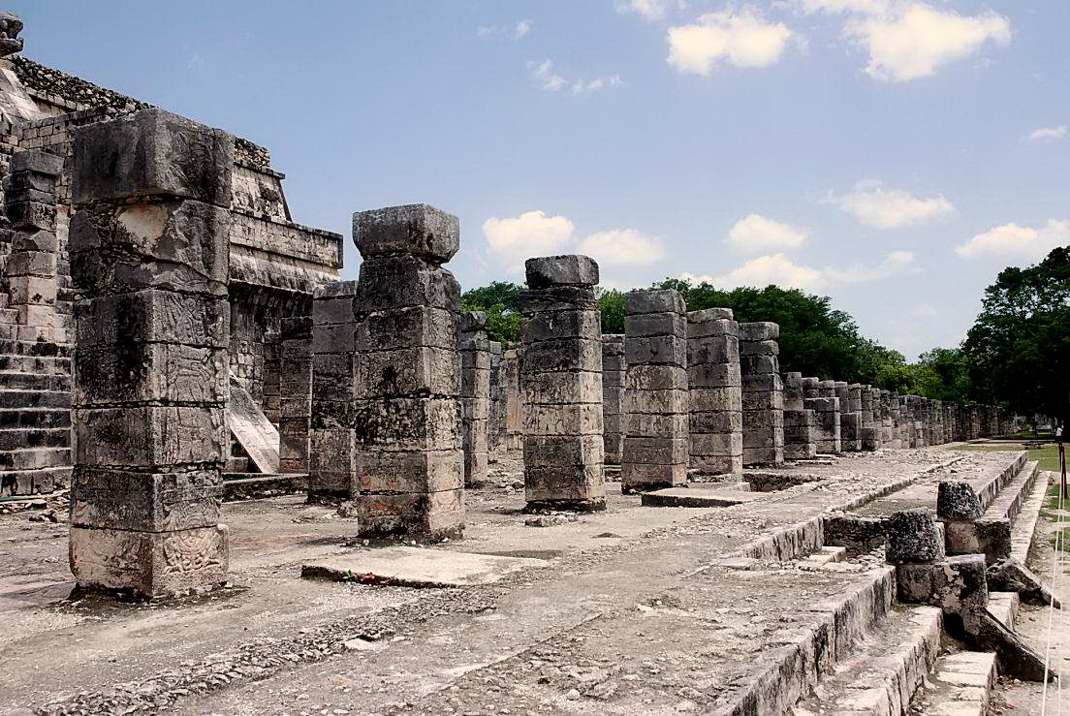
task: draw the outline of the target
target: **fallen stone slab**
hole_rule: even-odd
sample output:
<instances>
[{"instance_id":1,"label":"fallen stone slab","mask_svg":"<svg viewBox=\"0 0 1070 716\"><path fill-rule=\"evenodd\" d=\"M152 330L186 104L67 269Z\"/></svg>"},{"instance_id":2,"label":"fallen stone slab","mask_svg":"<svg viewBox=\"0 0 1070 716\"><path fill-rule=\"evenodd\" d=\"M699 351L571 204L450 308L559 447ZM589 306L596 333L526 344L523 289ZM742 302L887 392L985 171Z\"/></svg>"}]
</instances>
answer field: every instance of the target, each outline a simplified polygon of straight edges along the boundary
<instances>
[{"instance_id":1,"label":"fallen stone slab","mask_svg":"<svg viewBox=\"0 0 1070 716\"><path fill-rule=\"evenodd\" d=\"M305 578L422 588L449 588L490 584L498 581L505 576L523 569L544 567L548 562L538 559L500 556L403 546L393 546L384 548L367 550L327 558L302 565L301 576Z\"/></svg>"},{"instance_id":2,"label":"fallen stone slab","mask_svg":"<svg viewBox=\"0 0 1070 716\"><path fill-rule=\"evenodd\" d=\"M1022 601L1041 606L1053 606L1058 609L1062 608L1060 600L1054 597L1048 587L1044 585L1038 577L1016 559L1012 558L1001 560L989 566L987 572L987 579L990 589L1018 593Z\"/></svg>"},{"instance_id":3,"label":"fallen stone slab","mask_svg":"<svg viewBox=\"0 0 1070 716\"><path fill-rule=\"evenodd\" d=\"M642 506L663 507L689 507L693 508L712 507L727 507L756 501L762 499L762 494L730 489L707 489L699 487L673 487L642 493L641 502Z\"/></svg>"}]
</instances>

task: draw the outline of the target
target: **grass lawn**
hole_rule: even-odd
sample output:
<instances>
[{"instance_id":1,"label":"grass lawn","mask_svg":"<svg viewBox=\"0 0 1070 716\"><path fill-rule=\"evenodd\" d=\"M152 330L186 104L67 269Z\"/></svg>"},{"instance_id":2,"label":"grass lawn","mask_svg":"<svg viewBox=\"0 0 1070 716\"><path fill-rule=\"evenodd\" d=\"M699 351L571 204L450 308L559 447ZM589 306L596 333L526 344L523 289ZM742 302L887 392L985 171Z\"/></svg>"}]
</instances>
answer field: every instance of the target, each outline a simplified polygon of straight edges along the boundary
<instances>
[{"instance_id":1,"label":"grass lawn","mask_svg":"<svg viewBox=\"0 0 1070 716\"><path fill-rule=\"evenodd\" d=\"M1027 449L1029 461L1039 461L1041 470L1060 471L1058 448L1054 443L1040 448L1031 448ZM1004 444L988 444L966 445L961 446L955 449L970 451L1016 451L1024 448L1020 445L1010 443Z\"/></svg>"}]
</instances>

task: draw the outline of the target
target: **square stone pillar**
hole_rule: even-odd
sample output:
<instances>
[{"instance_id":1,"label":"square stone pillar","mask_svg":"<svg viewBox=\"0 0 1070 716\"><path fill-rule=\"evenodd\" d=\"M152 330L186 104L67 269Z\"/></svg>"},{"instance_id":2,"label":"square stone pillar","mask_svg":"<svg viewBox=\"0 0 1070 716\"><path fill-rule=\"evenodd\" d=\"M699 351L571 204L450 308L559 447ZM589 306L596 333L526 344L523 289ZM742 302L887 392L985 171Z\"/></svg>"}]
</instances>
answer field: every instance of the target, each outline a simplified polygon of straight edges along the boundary
<instances>
[{"instance_id":1,"label":"square stone pillar","mask_svg":"<svg viewBox=\"0 0 1070 716\"><path fill-rule=\"evenodd\" d=\"M784 463L784 435L782 383L779 373L778 348L779 326L771 322L739 323L741 363L743 423L743 465L778 465Z\"/></svg>"},{"instance_id":2,"label":"square stone pillar","mask_svg":"<svg viewBox=\"0 0 1070 716\"><path fill-rule=\"evenodd\" d=\"M158 110L145 110L118 120L86 126L76 131L73 150L73 202L77 208L70 225L69 246L73 277L82 297L75 307L77 334L73 418L77 447L71 493L70 566L80 587L121 591L148 598L172 596L219 586L226 581L228 555L226 527L219 525L222 471L227 447L224 408L228 390L229 307L228 302L230 203L234 137Z\"/></svg>"},{"instance_id":3,"label":"square stone pillar","mask_svg":"<svg viewBox=\"0 0 1070 716\"><path fill-rule=\"evenodd\" d=\"M626 371L627 367L624 354L624 334L603 334L602 339L603 420L604 430L605 464L620 465L622 456L624 435L623 430L622 403Z\"/></svg>"},{"instance_id":4,"label":"square stone pillar","mask_svg":"<svg viewBox=\"0 0 1070 716\"><path fill-rule=\"evenodd\" d=\"M457 349L460 287L454 275L442 266L459 250L459 222L456 217L422 203L360 212L353 214L353 238L363 259L354 304L356 365L351 419L356 439L357 510L359 534L365 537L406 537L427 540L460 537L464 526L464 459L462 447L460 388L460 357Z\"/></svg>"},{"instance_id":5,"label":"square stone pillar","mask_svg":"<svg viewBox=\"0 0 1070 716\"><path fill-rule=\"evenodd\" d=\"M818 428L815 410L806 408L802 374L798 372L787 372L783 376L784 428L784 444L785 460L804 460L816 457Z\"/></svg>"},{"instance_id":6,"label":"square stone pillar","mask_svg":"<svg viewBox=\"0 0 1070 716\"><path fill-rule=\"evenodd\" d=\"M600 510L605 508L602 378L602 339L600 315L594 290L600 277L597 264L586 256L556 256L530 259L525 264L528 289L521 294L523 356L521 362L521 389L523 394L525 489L528 509Z\"/></svg>"},{"instance_id":7,"label":"square stone pillar","mask_svg":"<svg viewBox=\"0 0 1070 716\"><path fill-rule=\"evenodd\" d=\"M861 450L861 410L860 385L857 391L852 391L852 385L844 381L835 381L835 390L840 402L841 442L841 451L846 452L857 452Z\"/></svg>"},{"instance_id":8,"label":"square stone pillar","mask_svg":"<svg viewBox=\"0 0 1070 716\"><path fill-rule=\"evenodd\" d=\"M357 281L333 282L317 289L313 296L312 319L312 357L313 371L310 434L310 458L308 492L310 501L335 498L348 499L359 491L356 464L357 445L351 415L355 393L355 342L356 320L354 312L354 300L357 294Z\"/></svg>"},{"instance_id":9,"label":"square stone pillar","mask_svg":"<svg viewBox=\"0 0 1070 716\"><path fill-rule=\"evenodd\" d=\"M689 452L688 426L687 323L683 298L676 290L629 291L625 299L625 353L627 372L624 399L625 434L622 464L622 491L632 493L685 484ZM703 410L714 406L700 403Z\"/></svg>"},{"instance_id":10,"label":"square stone pillar","mask_svg":"<svg viewBox=\"0 0 1070 716\"><path fill-rule=\"evenodd\" d=\"M501 448L504 443L505 423L505 405L502 378L502 370L503 348L501 343L496 341L489 341L490 359L490 418L488 424L488 452L492 453Z\"/></svg>"},{"instance_id":11,"label":"square stone pillar","mask_svg":"<svg viewBox=\"0 0 1070 716\"><path fill-rule=\"evenodd\" d=\"M280 473L305 474L309 473L311 400L312 388L312 318L309 316L282 318L280 330L281 355L279 380L280 398L279 433L280 437L279 468Z\"/></svg>"},{"instance_id":12,"label":"square stone pillar","mask_svg":"<svg viewBox=\"0 0 1070 716\"><path fill-rule=\"evenodd\" d=\"M842 454L841 431L841 405L837 392L835 380L819 381L817 388L819 396L824 400L820 403L806 404L815 410L819 428L818 452L826 454Z\"/></svg>"},{"instance_id":13,"label":"square stone pillar","mask_svg":"<svg viewBox=\"0 0 1070 716\"><path fill-rule=\"evenodd\" d=\"M883 446L883 428L881 418L880 390L867 385L862 388L861 398L862 404L862 450L867 451L873 451L880 450Z\"/></svg>"},{"instance_id":14,"label":"square stone pillar","mask_svg":"<svg viewBox=\"0 0 1070 716\"><path fill-rule=\"evenodd\" d=\"M687 368L688 372L690 465L699 475L741 475L743 463L742 379L740 365L739 330L731 309L712 308L687 313L688 340Z\"/></svg>"},{"instance_id":15,"label":"square stone pillar","mask_svg":"<svg viewBox=\"0 0 1070 716\"><path fill-rule=\"evenodd\" d=\"M462 441L464 453L464 473L465 487L473 487L486 483L488 466L488 440L490 409L491 363L490 345L485 332L486 316L483 312L470 311L461 313L459 338L459 347L461 363Z\"/></svg>"},{"instance_id":16,"label":"square stone pillar","mask_svg":"<svg viewBox=\"0 0 1070 716\"><path fill-rule=\"evenodd\" d=\"M889 409L891 428L891 440L893 448L904 448L909 447L909 444L904 442L902 425L903 419L901 408L901 398L897 392L889 391Z\"/></svg>"},{"instance_id":17,"label":"square stone pillar","mask_svg":"<svg viewBox=\"0 0 1070 716\"><path fill-rule=\"evenodd\" d=\"M505 441L506 449L511 451L522 450L523 444L524 420L523 399L520 388L520 357L521 351L517 349L504 350L502 365L502 376L505 406Z\"/></svg>"}]
</instances>

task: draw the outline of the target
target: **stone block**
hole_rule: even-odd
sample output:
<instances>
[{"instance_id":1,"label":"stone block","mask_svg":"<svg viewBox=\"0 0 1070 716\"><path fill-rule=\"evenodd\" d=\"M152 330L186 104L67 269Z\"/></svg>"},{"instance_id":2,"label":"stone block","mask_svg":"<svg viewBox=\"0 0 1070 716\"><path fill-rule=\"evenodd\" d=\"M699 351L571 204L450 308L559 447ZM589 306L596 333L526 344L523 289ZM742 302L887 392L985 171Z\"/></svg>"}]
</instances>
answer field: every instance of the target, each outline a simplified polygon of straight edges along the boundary
<instances>
[{"instance_id":1,"label":"stone block","mask_svg":"<svg viewBox=\"0 0 1070 716\"><path fill-rule=\"evenodd\" d=\"M74 421L78 430L76 464L88 467L148 468L193 465L221 465L223 461L226 431L222 407L176 407L149 406L130 408L95 408L74 410Z\"/></svg>"},{"instance_id":2,"label":"stone block","mask_svg":"<svg viewBox=\"0 0 1070 716\"><path fill-rule=\"evenodd\" d=\"M687 390L631 390L625 392L622 398L622 412L627 414L636 413L650 414L687 413L689 396Z\"/></svg>"},{"instance_id":3,"label":"stone block","mask_svg":"<svg viewBox=\"0 0 1070 716\"><path fill-rule=\"evenodd\" d=\"M460 231L458 217L425 204L412 204L357 212L353 214L352 227L354 242L363 258L377 257L410 256L426 260L434 264L440 264L450 260L459 251Z\"/></svg>"},{"instance_id":4,"label":"stone block","mask_svg":"<svg viewBox=\"0 0 1070 716\"><path fill-rule=\"evenodd\" d=\"M629 366L638 365L669 365L683 368L687 367L687 339L679 336L664 335L639 338L629 337L625 345L625 358Z\"/></svg>"},{"instance_id":5,"label":"stone block","mask_svg":"<svg viewBox=\"0 0 1070 716\"><path fill-rule=\"evenodd\" d=\"M521 291L520 297L520 309L522 316L526 317L542 313L551 313L598 309L598 301L593 288L581 286L558 285L539 289Z\"/></svg>"},{"instance_id":6,"label":"stone block","mask_svg":"<svg viewBox=\"0 0 1070 716\"><path fill-rule=\"evenodd\" d=\"M191 295L153 289L131 293L103 296L77 302L74 309L77 320L77 343L78 347L117 347L138 342L161 342L226 349L229 345L230 304L226 298L210 296Z\"/></svg>"},{"instance_id":7,"label":"stone block","mask_svg":"<svg viewBox=\"0 0 1070 716\"><path fill-rule=\"evenodd\" d=\"M742 384L742 378L738 362L717 364L703 363L698 365L689 361L687 372L688 384L691 389L702 388L720 388L731 387L740 388Z\"/></svg>"},{"instance_id":8,"label":"stone block","mask_svg":"<svg viewBox=\"0 0 1070 716\"><path fill-rule=\"evenodd\" d=\"M358 293L353 302L355 319L361 320L379 311L394 310L411 306L438 308L456 311L460 301L460 286L453 274L446 269L429 263L415 256L398 255L377 257L373 260L366 260L361 264Z\"/></svg>"},{"instance_id":9,"label":"stone block","mask_svg":"<svg viewBox=\"0 0 1070 716\"><path fill-rule=\"evenodd\" d=\"M461 489L464 484L464 456L461 450L428 451L424 450L404 451L389 451L372 448L357 448L354 461L356 468L356 488L363 493L429 493Z\"/></svg>"},{"instance_id":10,"label":"stone block","mask_svg":"<svg viewBox=\"0 0 1070 716\"><path fill-rule=\"evenodd\" d=\"M567 404L563 405L526 405L524 411L524 435L537 436L567 435L574 436L599 434L603 432L603 419L602 406L598 404Z\"/></svg>"},{"instance_id":11,"label":"stone block","mask_svg":"<svg viewBox=\"0 0 1070 716\"><path fill-rule=\"evenodd\" d=\"M626 435L643 437L648 436L660 436L676 434L686 434L688 427L688 414L631 414L627 413L623 415L624 427L623 431Z\"/></svg>"},{"instance_id":12,"label":"stone block","mask_svg":"<svg viewBox=\"0 0 1070 716\"><path fill-rule=\"evenodd\" d=\"M580 255L560 255L547 257L530 258L525 263L526 282L530 289L542 289L553 286L565 285L587 287L595 287L599 282L599 268L597 263L589 257Z\"/></svg>"},{"instance_id":13,"label":"stone block","mask_svg":"<svg viewBox=\"0 0 1070 716\"><path fill-rule=\"evenodd\" d=\"M741 342L775 341L779 340L779 325L771 322L751 322L749 323L739 323L738 326L739 337Z\"/></svg>"},{"instance_id":14,"label":"stone block","mask_svg":"<svg viewBox=\"0 0 1070 716\"><path fill-rule=\"evenodd\" d=\"M54 278L57 270L57 258L54 253L42 251L22 251L8 254L5 271L6 275L14 277L19 276L31 276L49 278Z\"/></svg>"},{"instance_id":15,"label":"stone block","mask_svg":"<svg viewBox=\"0 0 1070 716\"><path fill-rule=\"evenodd\" d=\"M690 450L692 455L742 455L743 449L743 435L740 431L731 433L714 433L690 434Z\"/></svg>"},{"instance_id":16,"label":"stone block","mask_svg":"<svg viewBox=\"0 0 1070 716\"><path fill-rule=\"evenodd\" d=\"M441 396L457 396L460 389L460 357L455 349L418 347L406 349L358 353L359 357L355 362L355 394L358 399L404 397L412 395Z\"/></svg>"},{"instance_id":17,"label":"stone block","mask_svg":"<svg viewBox=\"0 0 1070 716\"><path fill-rule=\"evenodd\" d=\"M945 553L944 538L932 514L923 507L894 513L888 518L886 541L886 560L892 564L921 563L933 563L944 559Z\"/></svg>"},{"instance_id":18,"label":"stone block","mask_svg":"<svg viewBox=\"0 0 1070 716\"><path fill-rule=\"evenodd\" d=\"M692 410L689 415L689 429L692 434L699 433L720 433L741 432L743 423L742 412L734 410L713 412L699 412Z\"/></svg>"},{"instance_id":19,"label":"stone block","mask_svg":"<svg viewBox=\"0 0 1070 716\"><path fill-rule=\"evenodd\" d=\"M418 306L410 306L369 314L353 328L348 324L340 324L340 328L347 328L354 334L355 350L363 352L406 349L424 347L455 350L459 327L457 314L447 309ZM336 349L316 352L341 352L340 346Z\"/></svg>"},{"instance_id":20,"label":"stone block","mask_svg":"<svg viewBox=\"0 0 1070 716\"><path fill-rule=\"evenodd\" d=\"M636 290L628 292L625 297L625 307L626 315L632 315L669 312L683 314L686 308L682 295L677 291L670 289L662 290Z\"/></svg>"},{"instance_id":21,"label":"stone block","mask_svg":"<svg viewBox=\"0 0 1070 716\"><path fill-rule=\"evenodd\" d=\"M688 374L686 369L678 366L648 365L629 365L625 379L625 392L637 390L688 390Z\"/></svg>"},{"instance_id":22,"label":"stone block","mask_svg":"<svg viewBox=\"0 0 1070 716\"><path fill-rule=\"evenodd\" d=\"M54 182L63 171L63 157L40 150L17 151L12 155L9 170L12 174L24 173L23 172L51 177Z\"/></svg>"},{"instance_id":23,"label":"stone block","mask_svg":"<svg viewBox=\"0 0 1070 716\"><path fill-rule=\"evenodd\" d=\"M565 338L557 340L547 340L526 344L523 359L523 369L525 376L543 372L566 371L581 371L600 372L602 363L601 342L595 338Z\"/></svg>"},{"instance_id":24,"label":"stone block","mask_svg":"<svg viewBox=\"0 0 1070 716\"><path fill-rule=\"evenodd\" d=\"M537 465L525 469L525 499L529 506L563 509L597 510L605 507L605 489L602 463L576 465Z\"/></svg>"},{"instance_id":25,"label":"stone block","mask_svg":"<svg viewBox=\"0 0 1070 716\"><path fill-rule=\"evenodd\" d=\"M581 467L603 463L604 445L599 435L565 435L563 436L529 436L524 442L523 450L525 466L540 467Z\"/></svg>"},{"instance_id":26,"label":"stone block","mask_svg":"<svg viewBox=\"0 0 1070 716\"><path fill-rule=\"evenodd\" d=\"M57 217L57 210L54 202L32 201L14 201L9 198L5 205L5 211L11 226L20 231L30 232L38 230L50 231L55 228Z\"/></svg>"},{"instance_id":27,"label":"stone block","mask_svg":"<svg viewBox=\"0 0 1070 716\"><path fill-rule=\"evenodd\" d=\"M215 526L219 521L222 496L222 479L218 470L197 470L180 472L148 473L114 469L95 469L75 466L71 483L71 525L78 527L88 527L147 532L165 532Z\"/></svg>"},{"instance_id":28,"label":"stone block","mask_svg":"<svg viewBox=\"0 0 1070 716\"><path fill-rule=\"evenodd\" d=\"M74 402L81 407L113 407L119 404L148 403L193 403L223 405L228 397L227 373L228 357L226 349L163 343L128 343L102 347L79 347L75 355L75 368L78 378L74 384Z\"/></svg>"},{"instance_id":29,"label":"stone block","mask_svg":"<svg viewBox=\"0 0 1070 716\"><path fill-rule=\"evenodd\" d=\"M711 412L740 411L742 407L742 398L743 394L740 388L733 386L718 388L694 388L690 390L689 403L691 412Z\"/></svg>"},{"instance_id":30,"label":"stone block","mask_svg":"<svg viewBox=\"0 0 1070 716\"><path fill-rule=\"evenodd\" d=\"M650 313L624 316L625 334L629 339L648 337L671 336L684 339L688 337L686 316L678 313L668 312L666 313Z\"/></svg>"},{"instance_id":31,"label":"stone block","mask_svg":"<svg viewBox=\"0 0 1070 716\"><path fill-rule=\"evenodd\" d=\"M628 442L626 438L621 472L622 490L626 493L639 492L678 486L686 484L687 476L687 463L659 464L647 464L628 461Z\"/></svg>"},{"instance_id":32,"label":"stone block","mask_svg":"<svg viewBox=\"0 0 1070 716\"><path fill-rule=\"evenodd\" d=\"M687 314L689 324L708 324L712 322L725 320L731 321L735 318L732 309L719 307L713 307L689 312Z\"/></svg>"},{"instance_id":33,"label":"stone block","mask_svg":"<svg viewBox=\"0 0 1070 716\"><path fill-rule=\"evenodd\" d=\"M464 488L426 493L375 493L361 494L355 505L358 521L358 533L361 537L372 538L403 536L432 541L458 537L462 534L464 525Z\"/></svg>"},{"instance_id":34,"label":"stone block","mask_svg":"<svg viewBox=\"0 0 1070 716\"><path fill-rule=\"evenodd\" d=\"M525 376L522 387L523 400L525 405L603 404L604 395L601 375L597 372L585 371L563 372L539 373ZM618 393L618 400L616 412L620 412L619 405L620 397Z\"/></svg>"},{"instance_id":35,"label":"stone block","mask_svg":"<svg viewBox=\"0 0 1070 716\"><path fill-rule=\"evenodd\" d=\"M405 451L420 450L452 450L461 448L461 411L457 398L396 397L353 401L349 410L351 424L347 426L355 430L358 443L364 449L379 449ZM314 418L313 427L320 427Z\"/></svg>"},{"instance_id":36,"label":"stone block","mask_svg":"<svg viewBox=\"0 0 1070 716\"><path fill-rule=\"evenodd\" d=\"M730 336L699 339L689 335L687 355L688 369L704 365L715 365L732 364L738 367L740 359L738 340Z\"/></svg>"},{"instance_id":37,"label":"stone block","mask_svg":"<svg viewBox=\"0 0 1070 716\"><path fill-rule=\"evenodd\" d=\"M73 144L72 197L75 204L105 201L118 201L131 197L174 197L202 201L225 207L230 205L234 150L234 137L220 130L207 128L192 121L157 109L146 109L120 119L82 126L75 130Z\"/></svg>"},{"instance_id":38,"label":"stone block","mask_svg":"<svg viewBox=\"0 0 1070 716\"><path fill-rule=\"evenodd\" d=\"M601 335L601 320L597 311L576 309L569 311L541 312L524 316L521 325L521 339L525 345L548 341L557 341L565 339L595 339ZM624 348L620 345L620 355ZM603 345L603 358L606 350Z\"/></svg>"},{"instance_id":39,"label":"stone block","mask_svg":"<svg viewBox=\"0 0 1070 716\"><path fill-rule=\"evenodd\" d=\"M941 481L938 486L937 511L938 517L945 520L974 520L980 518L984 513L979 497L970 483L963 481Z\"/></svg>"},{"instance_id":40,"label":"stone block","mask_svg":"<svg viewBox=\"0 0 1070 716\"><path fill-rule=\"evenodd\" d=\"M623 452L625 461L650 464L675 463L687 464L690 450L688 437L638 437L626 435L624 439Z\"/></svg>"},{"instance_id":41,"label":"stone block","mask_svg":"<svg viewBox=\"0 0 1070 716\"><path fill-rule=\"evenodd\" d=\"M50 306L54 306L56 302L58 287L55 277L47 278L36 276L20 276L8 274L8 280L10 299L9 305L29 304Z\"/></svg>"},{"instance_id":42,"label":"stone block","mask_svg":"<svg viewBox=\"0 0 1070 716\"><path fill-rule=\"evenodd\" d=\"M947 612L963 615L976 614L987 609L988 593L984 555L963 555L925 564L900 564L896 569L898 599L903 602L927 604L938 607Z\"/></svg>"}]
</instances>

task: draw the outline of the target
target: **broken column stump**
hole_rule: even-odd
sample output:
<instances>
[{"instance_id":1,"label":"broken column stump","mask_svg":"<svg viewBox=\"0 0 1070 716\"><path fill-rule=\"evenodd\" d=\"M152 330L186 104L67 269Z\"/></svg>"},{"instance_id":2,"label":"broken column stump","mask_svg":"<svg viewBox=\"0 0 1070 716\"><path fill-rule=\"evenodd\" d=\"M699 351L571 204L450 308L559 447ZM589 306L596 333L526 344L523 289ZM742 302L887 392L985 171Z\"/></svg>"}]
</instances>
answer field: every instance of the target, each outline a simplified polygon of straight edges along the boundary
<instances>
[{"instance_id":1,"label":"broken column stump","mask_svg":"<svg viewBox=\"0 0 1070 716\"><path fill-rule=\"evenodd\" d=\"M806 408L804 395L803 378L801 372L787 372L783 376L784 428L784 455L786 460L802 460L815 458L817 453L817 420L815 410Z\"/></svg>"},{"instance_id":2,"label":"broken column stump","mask_svg":"<svg viewBox=\"0 0 1070 716\"><path fill-rule=\"evenodd\" d=\"M689 421L690 467L700 475L742 475L743 447L742 380L740 369L738 326L730 309L711 308L687 313L688 338L687 371L689 394Z\"/></svg>"},{"instance_id":3,"label":"broken column stump","mask_svg":"<svg viewBox=\"0 0 1070 716\"><path fill-rule=\"evenodd\" d=\"M461 362L462 441L464 453L464 483L466 487L473 487L486 483L488 466L491 371L491 357L489 341L485 332L486 316L483 312L468 311L460 314L459 347Z\"/></svg>"},{"instance_id":4,"label":"broken column stump","mask_svg":"<svg viewBox=\"0 0 1070 716\"><path fill-rule=\"evenodd\" d=\"M280 395L279 438L279 469L280 473L305 474L309 472L312 377L312 316L282 318L280 329L281 355L279 383Z\"/></svg>"},{"instance_id":5,"label":"broken column stump","mask_svg":"<svg viewBox=\"0 0 1070 716\"><path fill-rule=\"evenodd\" d=\"M689 404L687 366L687 322L683 297L676 290L638 290L629 292L625 299L625 352L627 371L624 399L625 435L622 462L622 491L632 493L685 484L689 456L688 421ZM716 401L711 394L710 402L699 402L696 407L703 411L721 409L726 403Z\"/></svg>"},{"instance_id":6,"label":"broken column stump","mask_svg":"<svg viewBox=\"0 0 1070 716\"><path fill-rule=\"evenodd\" d=\"M602 360L603 408L605 463L609 465L620 465L623 448L623 428L622 403L626 365L624 354L624 334L603 334L602 339Z\"/></svg>"},{"instance_id":7,"label":"broken column stump","mask_svg":"<svg viewBox=\"0 0 1070 716\"><path fill-rule=\"evenodd\" d=\"M597 264L589 257L575 255L534 258L526 262L527 289L521 296L523 357L520 361L524 427L525 494L528 509L600 510L605 508L602 381L602 345L601 322L594 290L600 278Z\"/></svg>"},{"instance_id":8,"label":"broken column stump","mask_svg":"<svg viewBox=\"0 0 1070 716\"><path fill-rule=\"evenodd\" d=\"M351 418L354 396L356 320L354 316L354 299L357 294L357 281L332 282L317 289L313 295L312 324L313 377L310 428L310 451L308 493L310 501L350 498L357 490L356 467L356 440Z\"/></svg>"},{"instance_id":9,"label":"broken column stump","mask_svg":"<svg viewBox=\"0 0 1070 716\"><path fill-rule=\"evenodd\" d=\"M356 509L361 537L407 537L432 541L461 536L464 524L464 463L461 432L460 359L457 349L460 288L454 275L442 266L459 250L459 222L456 217L427 205L417 204L357 212L353 216L353 237L363 259L353 309L356 322L354 398L350 418L356 441Z\"/></svg>"},{"instance_id":10,"label":"broken column stump","mask_svg":"<svg viewBox=\"0 0 1070 716\"><path fill-rule=\"evenodd\" d=\"M228 554L226 527L219 525L222 471L226 453L225 403L228 381L229 306L228 301L228 250L234 137L158 110L145 110L124 118L78 129L73 144L73 198L77 209L71 221L69 243L73 278L83 297L76 306L77 339L74 422L77 447L71 496L70 565L80 587L122 591L149 598L171 596L218 586L226 581Z\"/></svg>"},{"instance_id":11,"label":"broken column stump","mask_svg":"<svg viewBox=\"0 0 1070 716\"><path fill-rule=\"evenodd\" d=\"M779 373L779 325L769 322L739 323L742 387L743 431L743 465L768 466L782 465L784 461L784 432L782 383Z\"/></svg>"}]
</instances>

